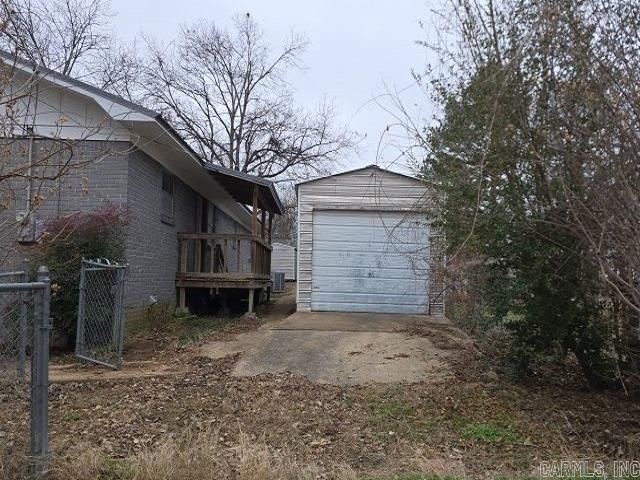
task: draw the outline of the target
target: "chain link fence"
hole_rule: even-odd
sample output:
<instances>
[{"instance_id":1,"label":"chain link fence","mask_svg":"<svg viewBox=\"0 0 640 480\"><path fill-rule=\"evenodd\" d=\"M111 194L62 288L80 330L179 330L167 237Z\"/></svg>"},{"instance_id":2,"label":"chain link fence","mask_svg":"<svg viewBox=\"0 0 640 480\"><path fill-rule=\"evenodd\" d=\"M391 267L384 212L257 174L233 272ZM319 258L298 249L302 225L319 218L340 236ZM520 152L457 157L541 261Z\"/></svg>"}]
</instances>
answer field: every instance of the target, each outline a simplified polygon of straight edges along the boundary
<instances>
[{"instance_id":1,"label":"chain link fence","mask_svg":"<svg viewBox=\"0 0 640 480\"><path fill-rule=\"evenodd\" d=\"M124 284L127 265L113 264L106 260L99 260L95 261L83 260L80 277L80 289L78 309L78 322L76 344L76 356L80 359L115 369L121 367L124 330L124 316L123 312L124 298Z\"/></svg>"},{"instance_id":2,"label":"chain link fence","mask_svg":"<svg viewBox=\"0 0 640 480\"><path fill-rule=\"evenodd\" d=\"M24 264L23 271L0 273L0 478L42 478L46 475L48 451L48 376L50 317L50 281L46 267L39 268L37 281L29 282L28 265Z\"/></svg>"},{"instance_id":3,"label":"chain link fence","mask_svg":"<svg viewBox=\"0 0 640 480\"><path fill-rule=\"evenodd\" d=\"M18 290L7 290L0 293L0 377L4 383L9 382L13 383L24 382L25 378L26 358L27 351L32 335L32 326L29 320L32 316L33 303L29 294ZM7 285L28 282L27 270L0 273L0 283Z\"/></svg>"}]
</instances>

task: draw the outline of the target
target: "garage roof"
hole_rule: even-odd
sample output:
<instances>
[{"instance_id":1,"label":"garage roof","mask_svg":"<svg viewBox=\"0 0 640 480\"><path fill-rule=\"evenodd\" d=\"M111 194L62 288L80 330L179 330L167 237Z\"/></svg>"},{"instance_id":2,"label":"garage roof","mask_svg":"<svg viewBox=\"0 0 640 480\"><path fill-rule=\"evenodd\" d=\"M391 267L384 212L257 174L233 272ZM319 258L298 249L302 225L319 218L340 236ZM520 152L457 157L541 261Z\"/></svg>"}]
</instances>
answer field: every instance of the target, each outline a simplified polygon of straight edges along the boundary
<instances>
[{"instance_id":1,"label":"garage roof","mask_svg":"<svg viewBox=\"0 0 640 480\"><path fill-rule=\"evenodd\" d=\"M299 185L306 184L330 178L338 176L357 172L362 171L369 169L374 169L382 172L400 176L409 179L422 183L420 179L413 176L408 175L396 172L386 169L384 169L375 164L371 164L364 167L359 168L346 171L334 174L323 176L316 178L296 183L296 190Z\"/></svg>"}]
</instances>

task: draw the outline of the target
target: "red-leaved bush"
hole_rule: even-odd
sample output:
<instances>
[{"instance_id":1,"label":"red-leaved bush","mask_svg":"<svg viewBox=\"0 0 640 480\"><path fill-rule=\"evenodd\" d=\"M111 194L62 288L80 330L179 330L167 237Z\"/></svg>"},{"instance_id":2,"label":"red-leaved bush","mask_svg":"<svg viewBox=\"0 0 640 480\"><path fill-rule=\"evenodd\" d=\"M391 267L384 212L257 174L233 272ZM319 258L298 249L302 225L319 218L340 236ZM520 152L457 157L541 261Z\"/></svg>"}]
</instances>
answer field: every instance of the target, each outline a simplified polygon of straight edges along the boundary
<instances>
[{"instance_id":1,"label":"red-leaved bush","mask_svg":"<svg viewBox=\"0 0 640 480\"><path fill-rule=\"evenodd\" d=\"M127 207L119 204L108 203L96 210L89 212L77 212L49 219L44 225L43 232L32 256L32 265L47 265L50 269L52 288L51 310L54 323L54 331L66 340L67 346L72 346L75 338L81 259L107 258L111 261L124 262L126 228L130 220L130 215Z\"/></svg>"}]
</instances>

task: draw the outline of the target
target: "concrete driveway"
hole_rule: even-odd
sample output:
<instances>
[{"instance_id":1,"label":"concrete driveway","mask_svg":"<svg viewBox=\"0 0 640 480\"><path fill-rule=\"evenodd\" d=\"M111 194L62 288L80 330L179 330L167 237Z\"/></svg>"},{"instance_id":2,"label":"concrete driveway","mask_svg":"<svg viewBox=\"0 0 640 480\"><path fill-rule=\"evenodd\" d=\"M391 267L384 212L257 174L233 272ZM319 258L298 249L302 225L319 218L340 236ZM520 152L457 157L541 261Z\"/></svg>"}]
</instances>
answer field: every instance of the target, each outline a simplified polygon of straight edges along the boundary
<instances>
[{"instance_id":1,"label":"concrete driveway","mask_svg":"<svg viewBox=\"0 0 640 480\"><path fill-rule=\"evenodd\" d=\"M462 348L469 348L470 341L462 332L454 328L442 317L379 314L318 312L306 313L296 312L283 320L269 322L254 331L240 334L230 341L215 341L203 346L202 354L211 358L221 358L227 355L240 353L240 357L234 368L233 374L240 376L252 376L267 373L290 373L304 376L313 382L341 385L430 381L435 382L446 381L452 374L446 359ZM421 332L417 336L410 332Z\"/></svg>"}]
</instances>

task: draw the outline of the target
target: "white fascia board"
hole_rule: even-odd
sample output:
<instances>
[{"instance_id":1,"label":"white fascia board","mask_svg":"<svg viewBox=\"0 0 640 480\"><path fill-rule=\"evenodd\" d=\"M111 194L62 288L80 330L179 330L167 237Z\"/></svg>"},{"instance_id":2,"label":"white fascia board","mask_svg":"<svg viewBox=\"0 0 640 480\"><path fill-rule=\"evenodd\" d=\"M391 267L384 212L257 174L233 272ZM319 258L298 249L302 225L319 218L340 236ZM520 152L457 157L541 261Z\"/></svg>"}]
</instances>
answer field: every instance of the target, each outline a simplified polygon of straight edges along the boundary
<instances>
[{"instance_id":1,"label":"white fascia board","mask_svg":"<svg viewBox=\"0 0 640 480\"><path fill-rule=\"evenodd\" d=\"M108 99L89 93L84 94L91 98L112 118L119 121L149 121L153 118L149 116Z\"/></svg>"},{"instance_id":2,"label":"white fascia board","mask_svg":"<svg viewBox=\"0 0 640 480\"><path fill-rule=\"evenodd\" d=\"M93 100L113 119L121 121L125 120L132 121L146 121L153 120L153 117L131 107L131 106L120 103L109 96L105 96L91 90L89 87L85 88L73 82L68 81L63 78L49 74L39 74L39 81L44 81ZM15 67L30 77L33 77L35 73L31 68L16 62Z\"/></svg>"}]
</instances>

